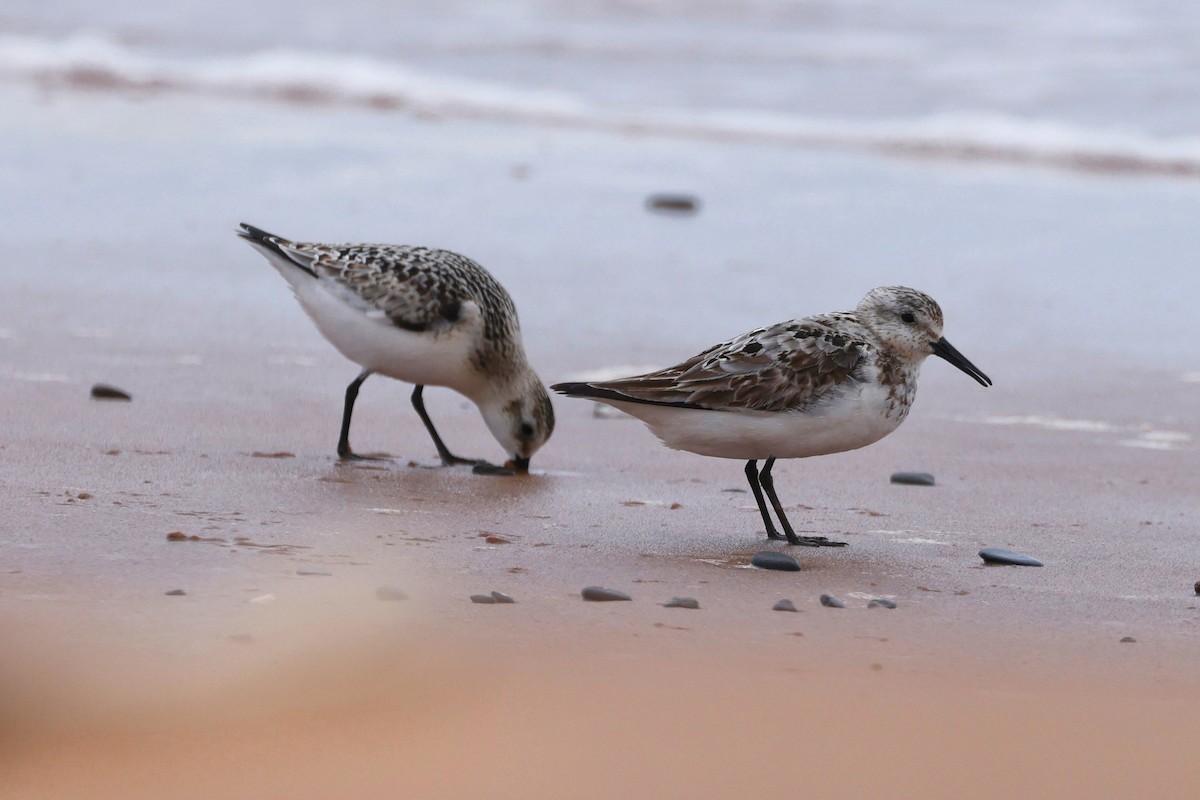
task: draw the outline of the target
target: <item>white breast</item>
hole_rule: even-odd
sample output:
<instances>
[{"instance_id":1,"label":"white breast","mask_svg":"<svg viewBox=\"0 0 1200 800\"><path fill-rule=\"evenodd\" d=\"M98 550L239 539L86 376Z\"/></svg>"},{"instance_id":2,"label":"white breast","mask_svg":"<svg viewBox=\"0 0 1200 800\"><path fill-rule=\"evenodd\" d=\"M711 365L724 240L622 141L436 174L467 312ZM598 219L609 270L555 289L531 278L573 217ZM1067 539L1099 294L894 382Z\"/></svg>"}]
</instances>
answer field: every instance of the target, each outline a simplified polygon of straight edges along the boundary
<instances>
[{"instance_id":1,"label":"white breast","mask_svg":"<svg viewBox=\"0 0 1200 800\"><path fill-rule=\"evenodd\" d=\"M617 401L604 401L642 420L669 447L708 456L745 460L770 458L799 458L857 449L879 440L897 428L907 414L907 406L892 409L887 390L875 382L867 381L825 403L800 411L773 412L694 409Z\"/></svg>"}]
</instances>

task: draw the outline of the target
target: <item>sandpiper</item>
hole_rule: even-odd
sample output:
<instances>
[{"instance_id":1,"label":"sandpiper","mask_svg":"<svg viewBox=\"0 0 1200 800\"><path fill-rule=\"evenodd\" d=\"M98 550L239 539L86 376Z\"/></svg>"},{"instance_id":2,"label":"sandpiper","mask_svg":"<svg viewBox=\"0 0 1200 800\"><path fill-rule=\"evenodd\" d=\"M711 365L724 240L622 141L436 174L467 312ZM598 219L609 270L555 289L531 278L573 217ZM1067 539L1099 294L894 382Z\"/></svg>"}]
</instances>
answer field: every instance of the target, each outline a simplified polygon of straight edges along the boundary
<instances>
[{"instance_id":1,"label":"sandpiper","mask_svg":"<svg viewBox=\"0 0 1200 800\"><path fill-rule=\"evenodd\" d=\"M244 223L236 233L258 249L290 284L297 298L323 335L346 357L363 368L347 388L337 452L342 459L361 459L350 449L349 432L353 407L361 384L375 372L415 385L411 401L432 439L443 464L475 464L478 471L495 471L487 462L455 456L446 447L425 410L422 395L425 385L446 386L473 400L492 434L509 455L508 469L527 473L531 456L550 438L554 425L553 409L544 385L527 362L520 335L517 312L509 294L491 274L473 260L446 250L401 245L296 243Z\"/></svg>"},{"instance_id":2,"label":"sandpiper","mask_svg":"<svg viewBox=\"0 0 1200 800\"><path fill-rule=\"evenodd\" d=\"M745 472L770 539L784 539L794 545L843 546L823 536L796 536L775 491L771 471L777 458L800 458L852 450L871 444L895 430L906 417L914 400L919 369L929 354L945 359L986 387L991 380L942 337L943 313L930 296L907 287L890 286L872 289L853 311L822 314L760 328L710 348L684 362L659 371L611 381L557 384L551 388L568 396L589 398L618 408L644 421L666 446L708 456L746 460ZM785 534L779 535L763 498L766 494Z\"/></svg>"}]
</instances>

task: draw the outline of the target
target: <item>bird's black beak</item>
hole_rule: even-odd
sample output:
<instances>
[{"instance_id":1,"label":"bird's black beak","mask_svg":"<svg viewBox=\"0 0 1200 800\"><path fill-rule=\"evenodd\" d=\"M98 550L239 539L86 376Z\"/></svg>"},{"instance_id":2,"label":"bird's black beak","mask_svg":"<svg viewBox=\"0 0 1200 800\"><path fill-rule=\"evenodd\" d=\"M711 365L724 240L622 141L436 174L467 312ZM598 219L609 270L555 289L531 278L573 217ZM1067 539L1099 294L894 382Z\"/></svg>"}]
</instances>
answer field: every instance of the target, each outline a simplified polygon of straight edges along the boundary
<instances>
[{"instance_id":1,"label":"bird's black beak","mask_svg":"<svg viewBox=\"0 0 1200 800\"><path fill-rule=\"evenodd\" d=\"M947 361L973 378L982 386L987 387L992 385L992 380L976 367L943 337L932 343L931 348L933 354Z\"/></svg>"},{"instance_id":2,"label":"bird's black beak","mask_svg":"<svg viewBox=\"0 0 1200 800\"><path fill-rule=\"evenodd\" d=\"M529 470L530 460L529 458L515 457L505 465L517 474L528 474Z\"/></svg>"}]
</instances>

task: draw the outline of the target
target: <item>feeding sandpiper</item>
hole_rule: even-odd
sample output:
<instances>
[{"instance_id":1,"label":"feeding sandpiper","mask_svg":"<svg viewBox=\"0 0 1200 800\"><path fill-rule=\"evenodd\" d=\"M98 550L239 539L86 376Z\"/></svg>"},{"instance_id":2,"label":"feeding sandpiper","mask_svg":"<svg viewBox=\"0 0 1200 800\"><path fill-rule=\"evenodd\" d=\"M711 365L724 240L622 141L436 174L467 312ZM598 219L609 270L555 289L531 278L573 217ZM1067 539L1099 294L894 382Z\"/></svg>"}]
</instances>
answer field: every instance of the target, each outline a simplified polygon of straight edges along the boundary
<instances>
[{"instance_id":1,"label":"feeding sandpiper","mask_svg":"<svg viewBox=\"0 0 1200 800\"><path fill-rule=\"evenodd\" d=\"M297 298L323 335L346 357L363 368L347 388L337 452L342 459L359 459L348 444L352 411L361 384L374 372L416 385L410 400L432 438L443 465L473 463L479 471L497 471L485 462L454 456L446 447L425 410L422 396L424 385L447 386L475 402L489 430L510 457L507 468L527 473L531 456L550 438L554 425L553 408L543 383L529 366L522 345L516 309L508 293L492 275L471 259L446 250L401 245L296 243L243 223L237 234L257 248L290 284Z\"/></svg>"},{"instance_id":2,"label":"feeding sandpiper","mask_svg":"<svg viewBox=\"0 0 1200 800\"><path fill-rule=\"evenodd\" d=\"M555 384L552 389L569 396L588 398L614 406L642 420L669 447L708 456L746 460L745 472L770 539L786 539L791 545L844 546L821 536L796 536L775 491L771 471L777 458L800 458L846 451L872 444L896 429L906 417L914 399L920 365L930 354L943 358L986 387L992 381L942 337L943 313L932 297L910 288L894 286L872 289L853 311L821 314L753 330L664 370L611 381ZM785 534L779 535L763 497L765 493ZM760 472L756 462L766 459Z\"/></svg>"}]
</instances>

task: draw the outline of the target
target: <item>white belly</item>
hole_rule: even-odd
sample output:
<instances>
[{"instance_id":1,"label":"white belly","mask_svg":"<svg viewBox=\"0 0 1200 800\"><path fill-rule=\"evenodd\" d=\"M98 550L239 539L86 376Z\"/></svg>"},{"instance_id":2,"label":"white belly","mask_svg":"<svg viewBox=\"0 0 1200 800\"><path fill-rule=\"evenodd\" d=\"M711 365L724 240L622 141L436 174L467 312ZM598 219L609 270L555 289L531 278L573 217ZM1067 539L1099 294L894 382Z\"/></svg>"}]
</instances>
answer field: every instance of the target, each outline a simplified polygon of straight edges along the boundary
<instances>
[{"instance_id":1,"label":"white belly","mask_svg":"<svg viewBox=\"0 0 1200 800\"><path fill-rule=\"evenodd\" d=\"M370 370L409 383L450 387L471 397L481 380L469 361L478 333L478 313L472 304L464 304L459 321L455 326L438 333L409 331L395 326L385 317L373 317L348 303L339 293L337 286L326 280L316 280L306 277L293 283L298 300L322 333L345 357Z\"/></svg>"},{"instance_id":2,"label":"white belly","mask_svg":"<svg viewBox=\"0 0 1200 800\"><path fill-rule=\"evenodd\" d=\"M708 456L745 460L770 458L799 458L857 449L879 440L897 428L907 414L907 408L896 409L888 416L889 402L886 390L874 383L867 383L830 403L801 412L720 411L682 408L616 401L604 401L644 421L656 436L669 447Z\"/></svg>"}]
</instances>

